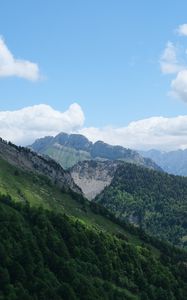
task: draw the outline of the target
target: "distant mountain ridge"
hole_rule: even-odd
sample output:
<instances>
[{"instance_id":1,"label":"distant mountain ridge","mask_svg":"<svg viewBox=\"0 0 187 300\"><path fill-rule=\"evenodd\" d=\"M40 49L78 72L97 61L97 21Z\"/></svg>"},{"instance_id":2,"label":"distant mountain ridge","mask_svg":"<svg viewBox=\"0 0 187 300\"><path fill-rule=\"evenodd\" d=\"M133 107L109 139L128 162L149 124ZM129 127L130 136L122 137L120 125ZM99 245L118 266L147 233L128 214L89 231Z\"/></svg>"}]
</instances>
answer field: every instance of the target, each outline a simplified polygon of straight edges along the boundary
<instances>
[{"instance_id":1,"label":"distant mountain ridge","mask_svg":"<svg viewBox=\"0 0 187 300\"><path fill-rule=\"evenodd\" d=\"M161 170L151 159L142 157L138 152L130 149L127 149L121 146L113 146L103 142L99 141L93 143L84 136L79 134L73 134L61 133L54 137L49 136L36 140L32 145L28 146L35 151L49 156L54 159L61 164L63 168L67 169L73 166L80 161L89 160L120 160L144 166L152 169Z\"/></svg>"},{"instance_id":2,"label":"distant mountain ridge","mask_svg":"<svg viewBox=\"0 0 187 300\"><path fill-rule=\"evenodd\" d=\"M155 163L159 165L163 170L171 174L185 176L187 176L187 149L183 150L180 149L178 150L167 152L166 152L153 149L152 150L146 151L138 151L140 155L144 156L144 157L152 159Z\"/></svg>"}]
</instances>

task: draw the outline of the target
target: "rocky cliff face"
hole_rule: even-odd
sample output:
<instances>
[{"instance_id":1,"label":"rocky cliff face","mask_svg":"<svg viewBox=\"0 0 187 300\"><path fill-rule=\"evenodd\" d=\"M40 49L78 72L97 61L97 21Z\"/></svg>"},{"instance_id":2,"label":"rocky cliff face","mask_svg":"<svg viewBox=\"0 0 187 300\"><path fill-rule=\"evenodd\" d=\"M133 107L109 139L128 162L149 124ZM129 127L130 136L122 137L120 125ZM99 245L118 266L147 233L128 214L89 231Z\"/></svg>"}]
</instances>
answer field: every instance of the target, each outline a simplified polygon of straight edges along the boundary
<instances>
[{"instance_id":1,"label":"rocky cliff face","mask_svg":"<svg viewBox=\"0 0 187 300\"><path fill-rule=\"evenodd\" d=\"M133 150L129 149L119 146L113 146L105 143L101 141L94 143L90 142L87 138L82 135L77 134L73 134L69 135L65 133L61 133L54 137L45 137L37 140L29 147L33 150L43 154L47 154L61 164L64 168L68 169L80 161L87 160L120 160L133 163L147 167L151 169L162 170L151 159L142 157L139 153Z\"/></svg>"},{"instance_id":2,"label":"rocky cliff face","mask_svg":"<svg viewBox=\"0 0 187 300\"><path fill-rule=\"evenodd\" d=\"M39 155L27 148L22 147L18 147L10 143L5 142L1 138L0 143L0 157L7 161L11 164L20 168L27 171L35 172L41 175L47 176L52 182L56 184L61 188L66 191L71 190L77 193L83 193L80 189L74 182L69 172L65 171L59 164L50 158Z\"/></svg>"},{"instance_id":3,"label":"rocky cliff face","mask_svg":"<svg viewBox=\"0 0 187 300\"><path fill-rule=\"evenodd\" d=\"M109 161L86 161L80 162L70 169L71 175L77 185L80 187L84 194L87 199L90 200L94 199L106 186L109 186L113 179L118 166L124 163L117 161L111 161L107 160Z\"/></svg>"}]
</instances>

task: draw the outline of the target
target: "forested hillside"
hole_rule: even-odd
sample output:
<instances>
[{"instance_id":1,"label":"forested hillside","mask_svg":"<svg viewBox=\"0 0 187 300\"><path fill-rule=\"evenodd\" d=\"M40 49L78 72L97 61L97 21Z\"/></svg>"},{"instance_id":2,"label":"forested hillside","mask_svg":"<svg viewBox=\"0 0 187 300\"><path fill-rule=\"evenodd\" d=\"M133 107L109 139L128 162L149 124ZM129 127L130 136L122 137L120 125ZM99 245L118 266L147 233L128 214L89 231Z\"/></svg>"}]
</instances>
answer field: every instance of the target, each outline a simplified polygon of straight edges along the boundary
<instances>
[{"instance_id":1,"label":"forested hillside","mask_svg":"<svg viewBox=\"0 0 187 300\"><path fill-rule=\"evenodd\" d=\"M0 299L38 300L72 300L79 299L83 300L108 299L114 300L126 299L133 300L137 299L168 300L185 300L187 296L187 288L186 265L187 255L179 250L167 248L159 256L155 254L146 245L135 246L122 239L91 227L81 221L71 218L66 215L45 211L41 209L31 208L27 205L16 204L11 201L10 197L1 197L0 206Z\"/></svg>"},{"instance_id":2,"label":"forested hillside","mask_svg":"<svg viewBox=\"0 0 187 300\"><path fill-rule=\"evenodd\" d=\"M127 220L134 224L139 226L151 234L167 240L176 245L187 246L187 178L167 174L162 172L158 172L133 165L134 164L124 164L119 166L109 187L106 187L104 191L96 197L95 201L103 205L121 219Z\"/></svg>"},{"instance_id":3,"label":"forested hillside","mask_svg":"<svg viewBox=\"0 0 187 300\"><path fill-rule=\"evenodd\" d=\"M46 299L63 300L93 300L98 299L114 300L118 299L137 300L142 299L165 300L185 300L187 295L187 280L186 276L187 252L160 241L153 236L149 236L140 228L135 227L117 218L105 208L98 203L90 202L80 194L70 189L64 189L61 185L53 183L53 178L44 175L31 169L19 167L19 163L1 158L0 163L0 292L0 300L42 300ZM12 145L6 144L7 153L3 153L5 157L17 157L12 155ZM120 168L116 172L115 179L121 169L121 164L119 163ZM30 163L28 155L26 166ZM31 164L33 162L31 152ZM126 165L122 163L122 167Z\"/></svg>"}]
</instances>

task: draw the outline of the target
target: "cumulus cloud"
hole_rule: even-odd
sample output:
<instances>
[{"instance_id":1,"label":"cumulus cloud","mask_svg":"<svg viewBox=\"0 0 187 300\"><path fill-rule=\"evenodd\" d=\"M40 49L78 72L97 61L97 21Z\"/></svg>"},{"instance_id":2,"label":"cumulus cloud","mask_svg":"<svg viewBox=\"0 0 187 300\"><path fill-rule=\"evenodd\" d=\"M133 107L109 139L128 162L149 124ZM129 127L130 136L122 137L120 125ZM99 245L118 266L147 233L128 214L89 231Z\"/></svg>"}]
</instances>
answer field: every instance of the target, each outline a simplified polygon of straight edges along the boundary
<instances>
[{"instance_id":1,"label":"cumulus cloud","mask_svg":"<svg viewBox=\"0 0 187 300\"><path fill-rule=\"evenodd\" d=\"M2 37L0 37L0 77L4 77L15 76L34 81L39 79L40 75L39 68L37 64L26 60L18 59L14 58L13 54L10 51L4 41Z\"/></svg>"},{"instance_id":2,"label":"cumulus cloud","mask_svg":"<svg viewBox=\"0 0 187 300\"><path fill-rule=\"evenodd\" d=\"M186 63L182 62L186 60L186 51L183 51L183 54L180 50L184 48L175 46L172 42L168 42L160 58L160 62L161 72L164 74L175 74L175 78L172 79L170 85L170 90L169 95L170 95L179 99L185 102L187 102L187 67ZM182 24L177 28L176 32L180 35L187 36L187 24Z\"/></svg>"},{"instance_id":3,"label":"cumulus cloud","mask_svg":"<svg viewBox=\"0 0 187 300\"><path fill-rule=\"evenodd\" d=\"M187 36L187 24L181 24L183 25L179 25L176 31L180 36Z\"/></svg>"},{"instance_id":4,"label":"cumulus cloud","mask_svg":"<svg viewBox=\"0 0 187 300\"><path fill-rule=\"evenodd\" d=\"M121 145L128 148L137 149L149 149L154 148L164 150L182 149L187 148L187 115L170 118L160 117L153 117L129 123L127 126L115 128L116 127L104 127L100 128L94 127L85 127L84 124L85 117L81 107L74 102L66 111L62 112L54 109L50 106L44 104L27 107L16 111L0 111L0 136L3 138L19 145L27 145L32 143L35 139L47 136L54 136L61 132L84 134L87 138L94 142L100 140L113 145Z\"/></svg>"},{"instance_id":5,"label":"cumulus cloud","mask_svg":"<svg viewBox=\"0 0 187 300\"><path fill-rule=\"evenodd\" d=\"M36 139L48 135L55 135L62 131L67 132L72 132L78 129L83 126L84 120L84 116L83 112L81 108L78 104L74 103L65 112L61 112L54 109L48 105L42 104L24 108L16 111L0 111L0 136L5 139L17 144L26 145L32 142Z\"/></svg>"},{"instance_id":6,"label":"cumulus cloud","mask_svg":"<svg viewBox=\"0 0 187 300\"><path fill-rule=\"evenodd\" d=\"M93 141L102 140L110 144L117 145L121 145L128 148L137 149L151 149L153 148L163 150L167 150L182 149L187 148L187 115L172 118L158 117L153 117L133 122L131 122L128 126L124 127L116 128L111 127L99 128L92 127L90 128L82 128L79 132L83 134L88 138Z\"/></svg>"},{"instance_id":7,"label":"cumulus cloud","mask_svg":"<svg viewBox=\"0 0 187 300\"><path fill-rule=\"evenodd\" d=\"M174 80L172 80L171 85L171 94L176 97L184 101L185 102L187 102L187 69L186 69L179 72Z\"/></svg>"},{"instance_id":8,"label":"cumulus cloud","mask_svg":"<svg viewBox=\"0 0 187 300\"><path fill-rule=\"evenodd\" d=\"M160 61L160 65L162 73L167 74L173 74L178 72L183 69L184 69L184 66L178 62L177 55L177 48L172 42L168 42L161 56Z\"/></svg>"}]
</instances>

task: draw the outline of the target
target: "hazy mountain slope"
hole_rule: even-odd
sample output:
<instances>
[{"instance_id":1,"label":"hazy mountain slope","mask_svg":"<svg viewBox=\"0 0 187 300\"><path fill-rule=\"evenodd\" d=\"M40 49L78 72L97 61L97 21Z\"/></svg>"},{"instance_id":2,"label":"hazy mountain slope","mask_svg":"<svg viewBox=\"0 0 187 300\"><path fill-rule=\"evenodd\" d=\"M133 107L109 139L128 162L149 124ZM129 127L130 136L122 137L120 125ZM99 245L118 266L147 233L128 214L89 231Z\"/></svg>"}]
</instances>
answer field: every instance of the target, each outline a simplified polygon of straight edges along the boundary
<instances>
[{"instance_id":1,"label":"hazy mountain slope","mask_svg":"<svg viewBox=\"0 0 187 300\"><path fill-rule=\"evenodd\" d=\"M152 161L148 158L143 158L138 152L118 146L112 146L103 142L99 141L95 143L90 142L87 138L82 135L76 134L71 134L61 133L54 137L45 137L37 140L29 147L35 151L43 154L47 154L58 162L66 169L76 164L77 162L85 160L122 160L140 165L146 166L146 167L159 170L161 169Z\"/></svg>"},{"instance_id":2,"label":"hazy mountain slope","mask_svg":"<svg viewBox=\"0 0 187 300\"><path fill-rule=\"evenodd\" d=\"M77 162L91 159L91 155L87 152L82 150L77 150L73 148L60 145L61 144L55 144L53 145L48 147L46 151L43 153L54 159L63 166L64 169L68 169L70 167L74 166Z\"/></svg>"},{"instance_id":3,"label":"hazy mountain slope","mask_svg":"<svg viewBox=\"0 0 187 300\"><path fill-rule=\"evenodd\" d=\"M172 174L178 175L187 176L187 149L183 150L179 150L167 152L163 152L156 150L143 151L139 151L140 154L145 157L152 159L157 164L165 171Z\"/></svg>"},{"instance_id":4,"label":"hazy mountain slope","mask_svg":"<svg viewBox=\"0 0 187 300\"><path fill-rule=\"evenodd\" d=\"M118 217L126 220L140 226L148 232L154 235L168 240L177 245L187 245L187 178L171 175L164 173L151 170L131 164L125 164L125 163L118 166L111 184L102 191L100 195L98 195L94 201L103 205Z\"/></svg>"}]
</instances>

